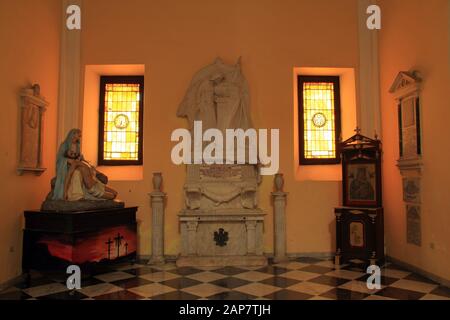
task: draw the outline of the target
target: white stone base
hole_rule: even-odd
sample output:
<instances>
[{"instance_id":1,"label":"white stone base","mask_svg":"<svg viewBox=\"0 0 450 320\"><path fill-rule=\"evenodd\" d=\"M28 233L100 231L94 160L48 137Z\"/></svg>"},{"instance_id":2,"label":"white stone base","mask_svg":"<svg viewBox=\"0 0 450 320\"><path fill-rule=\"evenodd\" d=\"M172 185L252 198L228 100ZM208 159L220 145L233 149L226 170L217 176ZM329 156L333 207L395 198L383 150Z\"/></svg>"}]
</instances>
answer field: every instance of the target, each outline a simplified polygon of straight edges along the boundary
<instances>
[{"instance_id":1,"label":"white stone base","mask_svg":"<svg viewBox=\"0 0 450 320\"><path fill-rule=\"evenodd\" d=\"M177 266L263 266L267 264L267 259L263 254L263 231L264 213L259 209L220 209L218 210L210 210L206 212L199 210L184 210L179 214L181 234L181 255L177 262ZM216 241L215 236L221 229L226 235L222 243Z\"/></svg>"},{"instance_id":2,"label":"white stone base","mask_svg":"<svg viewBox=\"0 0 450 320\"><path fill-rule=\"evenodd\" d=\"M255 267L259 266L263 267L267 265L267 258L264 256L203 256L199 257L193 256L181 256L176 262L177 267L191 266L196 267L204 267L227 266L242 266Z\"/></svg>"},{"instance_id":3,"label":"white stone base","mask_svg":"<svg viewBox=\"0 0 450 320\"><path fill-rule=\"evenodd\" d=\"M148 264L149 265L160 265L165 264L165 260L163 256L155 256L157 257L152 256L149 261Z\"/></svg>"},{"instance_id":4,"label":"white stone base","mask_svg":"<svg viewBox=\"0 0 450 320\"><path fill-rule=\"evenodd\" d=\"M289 261L289 258L286 256L283 256L279 257L274 257L273 259L273 263L281 263Z\"/></svg>"}]
</instances>

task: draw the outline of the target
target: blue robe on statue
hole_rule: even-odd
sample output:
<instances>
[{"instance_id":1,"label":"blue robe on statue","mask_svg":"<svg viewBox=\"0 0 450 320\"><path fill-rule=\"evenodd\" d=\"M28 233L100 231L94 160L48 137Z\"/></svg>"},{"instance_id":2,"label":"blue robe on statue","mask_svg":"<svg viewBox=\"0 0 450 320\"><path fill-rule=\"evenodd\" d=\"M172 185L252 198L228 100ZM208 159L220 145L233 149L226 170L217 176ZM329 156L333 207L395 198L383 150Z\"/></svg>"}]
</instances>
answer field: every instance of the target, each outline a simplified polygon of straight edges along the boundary
<instances>
[{"instance_id":1,"label":"blue robe on statue","mask_svg":"<svg viewBox=\"0 0 450 320\"><path fill-rule=\"evenodd\" d=\"M78 129L71 129L68 134L66 138L60 146L57 154L56 169L56 180L53 192L52 200L65 200L64 195L65 180L68 170L68 163L66 155L66 152L71 149L72 143L73 138L75 134L81 131ZM80 143L76 141L76 153L80 155Z\"/></svg>"}]
</instances>

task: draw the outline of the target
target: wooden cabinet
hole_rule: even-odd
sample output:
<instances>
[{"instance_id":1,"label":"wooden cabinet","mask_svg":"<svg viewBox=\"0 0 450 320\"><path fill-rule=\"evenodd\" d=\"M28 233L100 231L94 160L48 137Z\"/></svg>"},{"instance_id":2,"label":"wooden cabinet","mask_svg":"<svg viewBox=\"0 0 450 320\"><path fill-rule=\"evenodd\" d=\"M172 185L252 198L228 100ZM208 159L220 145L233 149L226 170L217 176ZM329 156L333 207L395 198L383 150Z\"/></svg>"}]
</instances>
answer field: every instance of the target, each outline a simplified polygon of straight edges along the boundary
<instances>
[{"instance_id":1,"label":"wooden cabinet","mask_svg":"<svg viewBox=\"0 0 450 320\"><path fill-rule=\"evenodd\" d=\"M383 208L369 208L347 207L339 207L335 208L336 222L336 248L335 263L339 265L345 263L353 259L357 259L381 266L384 262L384 229Z\"/></svg>"},{"instance_id":2,"label":"wooden cabinet","mask_svg":"<svg viewBox=\"0 0 450 320\"><path fill-rule=\"evenodd\" d=\"M22 265L24 272L34 269L42 271L66 272L67 266L74 264L79 266L83 272L92 272L97 265L105 265L115 261L120 261L130 259L135 259L136 255L137 242L136 207L120 208L73 212L25 211L25 222Z\"/></svg>"},{"instance_id":3,"label":"wooden cabinet","mask_svg":"<svg viewBox=\"0 0 450 320\"><path fill-rule=\"evenodd\" d=\"M336 222L336 247L335 264L339 265L354 259L362 260L371 264L382 265L384 261L384 225L382 201L381 160L382 153L381 142L376 136L372 139L360 134L360 129L356 128L356 134L339 144L342 163L342 182L343 206L335 208Z\"/></svg>"}]
</instances>

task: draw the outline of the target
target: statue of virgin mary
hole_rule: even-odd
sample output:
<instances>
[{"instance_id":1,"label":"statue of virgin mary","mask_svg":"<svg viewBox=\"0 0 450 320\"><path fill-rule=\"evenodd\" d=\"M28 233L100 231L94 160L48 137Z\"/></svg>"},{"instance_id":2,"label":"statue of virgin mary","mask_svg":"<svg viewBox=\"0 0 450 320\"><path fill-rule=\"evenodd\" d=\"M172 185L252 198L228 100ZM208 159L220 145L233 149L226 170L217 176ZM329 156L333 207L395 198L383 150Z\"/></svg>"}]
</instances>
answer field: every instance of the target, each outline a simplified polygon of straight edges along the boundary
<instances>
[{"instance_id":1,"label":"statue of virgin mary","mask_svg":"<svg viewBox=\"0 0 450 320\"><path fill-rule=\"evenodd\" d=\"M56 169L56 178L52 194L52 200L65 200L69 201L86 200L112 200L117 196L117 192L113 189L106 185L107 180L103 182L98 178L99 174L95 168L85 161L81 153L80 147L81 133L81 129L71 129L66 138L60 146L57 154Z\"/></svg>"}]
</instances>

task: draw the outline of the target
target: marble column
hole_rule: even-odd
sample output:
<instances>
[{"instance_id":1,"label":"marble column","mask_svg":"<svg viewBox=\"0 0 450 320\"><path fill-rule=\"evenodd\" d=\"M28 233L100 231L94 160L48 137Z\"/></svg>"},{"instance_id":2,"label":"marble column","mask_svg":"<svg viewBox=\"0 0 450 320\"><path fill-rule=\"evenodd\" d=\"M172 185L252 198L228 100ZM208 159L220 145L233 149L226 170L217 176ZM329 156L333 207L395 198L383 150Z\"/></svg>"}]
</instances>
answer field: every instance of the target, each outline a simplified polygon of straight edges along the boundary
<instances>
[{"instance_id":1,"label":"marble column","mask_svg":"<svg viewBox=\"0 0 450 320\"><path fill-rule=\"evenodd\" d=\"M358 126L363 129L361 133L369 137L374 137L374 133L381 135L381 118L379 78L378 38L379 30L369 30L367 26L367 20L369 16L366 9L371 5L377 5L377 0L357 0L358 8L358 28L359 60L358 76L359 84L359 109L357 113L358 119Z\"/></svg>"},{"instance_id":2,"label":"marble column","mask_svg":"<svg viewBox=\"0 0 450 320\"><path fill-rule=\"evenodd\" d=\"M70 30L67 26L67 20L70 15L66 10L72 5L77 5L81 10L81 21L83 21L83 0L62 0L61 38L60 49L60 64L59 85L57 135L58 141L57 146L63 141L71 128L82 128L82 113L80 101L81 65L81 35L82 29L74 29ZM81 28L84 26L82 22Z\"/></svg>"},{"instance_id":3,"label":"marble column","mask_svg":"<svg viewBox=\"0 0 450 320\"><path fill-rule=\"evenodd\" d=\"M150 195L152 211L152 255L149 264L165 264L164 253L164 203L166 195L161 189L162 178L161 173L153 173L153 184L154 190L148 195Z\"/></svg>"},{"instance_id":4,"label":"marble column","mask_svg":"<svg viewBox=\"0 0 450 320\"><path fill-rule=\"evenodd\" d=\"M274 182L276 191L272 192L274 211L274 262L277 263L289 260L288 259L286 253L286 223L285 212L287 193L283 191L284 180L283 175L278 173L275 176Z\"/></svg>"}]
</instances>

